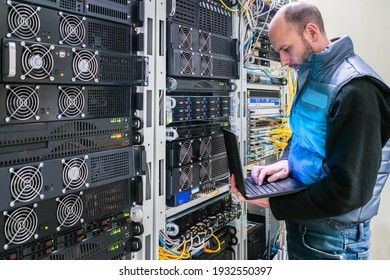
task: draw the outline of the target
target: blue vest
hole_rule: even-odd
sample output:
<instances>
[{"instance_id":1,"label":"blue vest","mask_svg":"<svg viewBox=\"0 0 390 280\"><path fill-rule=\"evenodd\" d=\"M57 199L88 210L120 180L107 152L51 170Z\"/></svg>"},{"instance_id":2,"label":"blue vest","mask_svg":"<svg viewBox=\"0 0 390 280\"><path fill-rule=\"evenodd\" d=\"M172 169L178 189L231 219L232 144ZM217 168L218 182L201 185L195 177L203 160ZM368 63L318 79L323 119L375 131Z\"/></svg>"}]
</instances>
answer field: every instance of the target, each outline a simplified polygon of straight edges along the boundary
<instances>
[{"instance_id":1,"label":"blue vest","mask_svg":"<svg viewBox=\"0 0 390 280\"><path fill-rule=\"evenodd\" d=\"M327 176L323 166L323 161L325 157L326 121L333 103L340 88L354 78L363 77L369 77L381 88L387 88L382 79L364 62L354 53L352 41L349 37L343 37L328 46L323 52L311 55L308 62L300 65L298 77L298 90L294 99L290 119L290 124L292 131L292 139L288 158L290 171L296 179L306 184L312 184ZM382 161L372 199L364 206L345 214L327 219L307 221L301 221L307 225L322 226L328 228L343 227L367 220L376 215L379 207L379 197L390 171L390 139L382 150Z\"/></svg>"}]
</instances>

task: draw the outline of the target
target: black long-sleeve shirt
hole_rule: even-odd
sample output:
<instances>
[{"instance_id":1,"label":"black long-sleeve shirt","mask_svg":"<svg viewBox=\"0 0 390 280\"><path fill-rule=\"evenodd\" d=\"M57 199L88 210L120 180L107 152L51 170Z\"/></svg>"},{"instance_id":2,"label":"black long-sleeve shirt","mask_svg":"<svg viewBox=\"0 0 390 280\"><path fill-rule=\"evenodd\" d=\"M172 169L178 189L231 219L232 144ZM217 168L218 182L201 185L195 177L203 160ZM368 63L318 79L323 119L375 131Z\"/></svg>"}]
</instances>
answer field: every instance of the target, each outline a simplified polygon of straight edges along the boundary
<instances>
[{"instance_id":1,"label":"black long-sleeve shirt","mask_svg":"<svg viewBox=\"0 0 390 280\"><path fill-rule=\"evenodd\" d=\"M351 211L365 205L371 198L381 160L381 151L390 136L390 92L383 94L372 82L366 79L361 78L352 80L341 89L336 98L327 121L327 127L325 151L325 167L329 175L320 181L312 185L306 191L284 196L270 198L270 206L274 216L280 220L298 220L317 219L337 216Z\"/></svg>"}]
</instances>

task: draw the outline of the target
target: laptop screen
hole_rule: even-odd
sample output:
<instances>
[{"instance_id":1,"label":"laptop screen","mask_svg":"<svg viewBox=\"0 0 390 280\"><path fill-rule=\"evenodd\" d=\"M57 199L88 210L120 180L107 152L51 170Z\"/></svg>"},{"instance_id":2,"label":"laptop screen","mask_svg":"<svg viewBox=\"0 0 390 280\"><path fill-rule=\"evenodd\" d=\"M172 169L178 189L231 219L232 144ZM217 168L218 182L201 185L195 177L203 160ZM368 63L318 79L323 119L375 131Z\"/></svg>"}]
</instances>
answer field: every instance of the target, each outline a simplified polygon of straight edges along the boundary
<instances>
[{"instance_id":1,"label":"laptop screen","mask_svg":"<svg viewBox=\"0 0 390 280\"><path fill-rule=\"evenodd\" d=\"M226 129L223 129L225 144L227 152L228 162L231 175L232 174L234 174L238 190L242 193L245 193L244 180L243 172L240 158L238 146L237 137L234 133Z\"/></svg>"}]
</instances>

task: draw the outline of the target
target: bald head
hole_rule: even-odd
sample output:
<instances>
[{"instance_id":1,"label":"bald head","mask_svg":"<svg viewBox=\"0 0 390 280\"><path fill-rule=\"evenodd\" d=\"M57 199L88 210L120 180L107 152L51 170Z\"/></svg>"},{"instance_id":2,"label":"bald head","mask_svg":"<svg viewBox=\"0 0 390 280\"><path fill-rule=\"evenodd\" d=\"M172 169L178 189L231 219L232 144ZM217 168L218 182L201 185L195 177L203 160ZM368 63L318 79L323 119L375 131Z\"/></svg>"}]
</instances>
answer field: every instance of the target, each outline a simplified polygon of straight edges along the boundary
<instances>
[{"instance_id":1,"label":"bald head","mask_svg":"<svg viewBox=\"0 0 390 280\"><path fill-rule=\"evenodd\" d=\"M284 6L278 11L272 20L269 27L270 32L280 24L280 21L284 21L295 29L297 33L301 35L305 29L308 23L312 23L316 25L321 33L325 35L324 23L320 12L315 5L303 2L295 2Z\"/></svg>"},{"instance_id":2,"label":"bald head","mask_svg":"<svg viewBox=\"0 0 390 280\"><path fill-rule=\"evenodd\" d=\"M330 40L327 37L324 28L322 17L319 11L314 5L302 2L296 2L284 6L276 13L271 22L269 28L269 37L274 50L279 53L282 65L288 65L295 68L307 61L312 54L321 52L330 44Z\"/></svg>"}]
</instances>

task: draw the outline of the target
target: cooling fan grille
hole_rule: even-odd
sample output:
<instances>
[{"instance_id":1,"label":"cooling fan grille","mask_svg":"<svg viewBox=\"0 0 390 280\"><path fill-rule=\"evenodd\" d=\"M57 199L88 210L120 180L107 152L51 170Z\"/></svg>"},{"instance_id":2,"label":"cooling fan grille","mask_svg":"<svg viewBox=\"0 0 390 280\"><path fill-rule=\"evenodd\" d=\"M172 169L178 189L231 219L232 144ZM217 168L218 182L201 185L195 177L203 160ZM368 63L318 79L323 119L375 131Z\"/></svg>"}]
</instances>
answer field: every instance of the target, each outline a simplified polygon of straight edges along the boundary
<instances>
[{"instance_id":1,"label":"cooling fan grille","mask_svg":"<svg viewBox=\"0 0 390 280\"><path fill-rule=\"evenodd\" d=\"M31 39L35 37L38 33L40 29L40 19L38 15L39 8L35 9L35 10L31 7L27 5L22 4L18 4L14 6L12 5L11 1L6 2L10 5L10 9L8 15L8 25L11 32L7 34L7 37L14 35L23 39Z\"/></svg>"},{"instance_id":2,"label":"cooling fan grille","mask_svg":"<svg viewBox=\"0 0 390 280\"><path fill-rule=\"evenodd\" d=\"M33 208L25 207L21 207L11 213L5 212L2 214L5 215L6 219L4 227L4 233L7 240L10 244L20 244L24 243L30 239L34 234L37 228L38 223L38 219L36 214ZM4 250L8 248L8 244L4 246Z\"/></svg>"},{"instance_id":3,"label":"cooling fan grille","mask_svg":"<svg viewBox=\"0 0 390 280\"><path fill-rule=\"evenodd\" d=\"M89 81L93 80L98 81L97 77L98 71L98 61L96 57L97 53L98 54L97 50L95 53L89 52L91 51L82 50L78 52L74 49L73 48L74 56L73 62L72 64L72 68L75 76L72 79L72 81L76 81L77 79L83 81Z\"/></svg>"},{"instance_id":4,"label":"cooling fan grille","mask_svg":"<svg viewBox=\"0 0 390 280\"><path fill-rule=\"evenodd\" d=\"M7 85L6 87L8 90L6 102L7 112L8 110L9 117L6 117L5 121L8 122L12 119L21 120L27 120L34 117L37 120L39 120L39 116L37 116L37 112L39 107L39 98L36 90L40 87L33 88L26 86L20 86L13 88Z\"/></svg>"},{"instance_id":5,"label":"cooling fan grille","mask_svg":"<svg viewBox=\"0 0 390 280\"><path fill-rule=\"evenodd\" d=\"M54 61L51 52L54 48L52 44L48 49L44 46L39 44L27 45L22 41L23 50L21 60L23 72L24 74L20 77L23 81L27 76L31 78L39 80L44 79L50 77L51 80L54 80L54 78L50 76L54 66Z\"/></svg>"},{"instance_id":6,"label":"cooling fan grille","mask_svg":"<svg viewBox=\"0 0 390 280\"><path fill-rule=\"evenodd\" d=\"M179 48L186 49L192 49L192 28L185 27L183 26L179 26Z\"/></svg>"},{"instance_id":7,"label":"cooling fan grille","mask_svg":"<svg viewBox=\"0 0 390 280\"><path fill-rule=\"evenodd\" d=\"M81 219L83 211L83 203L79 195L72 194L68 195L61 199L57 198L58 205L57 208L57 220L59 224L57 228L58 231L61 230L61 227L70 227L74 225L78 222L82 222L82 219Z\"/></svg>"},{"instance_id":8,"label":"cooling fan grille","mask_svg":"<svg viewBox=\"0 0 390 280\"><path fill-rule=\"evenodd\" d=\"M86 187L90 186L86 183L88 176L88 168L86 160L89 158L87 156L83 158L74 158L68 161L62 160L63 165L62 178L64 186L63 192L66 192L66 189L77 189L85 185Z\"/></svg>"},{"instance_id":9,"label":"cooling fan grille","mask_svg":"<svg viewBox=\"0 0 390 280\"><path fill-rule=\"evenodd\" d=\"M60 92L59 101L59 106L61 114L57 118L61 118L63 115L69 117L75 117L79 115L81 115L81 117L85 117L85 114L81 113L84 108L85 102L84 96L82 90L76 87L69 87L65 88L59 87Z\"/></svg>"},{"instance_id":10,"label":"cooling fan grille","mask_svg":"<svg viewBox=\"0 0 390 280\"><path fill-rule=\"evenodd\" d=\"M20 169L16 170L12 168L9 169L12 178L10 184L10 189L12 198L16 200L11 202L11 206L14 206L15 201L27 202L32 200L39 195L42 189L43 185L43 176L41 170L40 170L43 166L42 162L38 167L30 166L25 166ZM43 195L40 196L43 198Z\"/></svg>"},{"instance_id":11,"label":"cooling fan grille","mask_svg":"<svg viewBox=\"0 0 390 280\"><path fill-rule=\"evenodd\" d=\"M199 35L199 51L202 52L210 52L211 50L211 42L210 33L202 32L200 32Z\"/></svg>"},{"instance_id":12,"label":"cooling fan grille","mask_svg":"<svg viewBox=\"0 0 390 280\"><path fill-rule=\"evenodd\" d=\"M213 66L212 61L212 56L206 55L201 55L201 75L204 76L211 76L213 75L212 66Z\"/></svg>"},{"instance_id":13,"label":"cooling fan grille","mask_svg":"<svg viewBox=\"0 0 390 280\"><path fill-rule=\"evenodd\" d=\"M181 55L180 68L181 66L181 74L192 75L194 74L194 63L193 54L188 52L182 52Z\"/></svg>"},{"instance_id":14,"label":"cooling fan grille","mask_svg":"<svg viewBox=\"0 0 390 280\"><path fill-rule=\"evenodd\" d=\"M180 168L180 176L179 183L180 187L179 191L181 192L187 190L191 188L193 179L193 175L192 168L190 167Z\"/></svg>"},{"instance_id":15,"label":"cooling fan grille","mask_svg":"<svg viewBox=\"0 0 390 280\"><path fill-rule=\"evenodd\" d=\"M192 146L192 141L186 141L182 143L181 143L180 147L179 162L181 164L186 164L191 162L192 158L193 149Z\"/></svg>"},{"instance_id":16,"label":"cooling fan grille","mask_svg":"<svg viewBox=\"0 0 390 280\"><path fill-rule=\"evenodd\" d=\"M205 159L210 157L211 155L211 142L210 138L204 138L200 139L200 159Z\"/></svg>"},{"instance_id":17,"label":"cooling fan grille","mask_svg":"<svg viewBox=\"0 0 390 280\"><path fill-rule=\"evenodd\" d=\"M86 32L85 27L82 21L86 19L85 18L81 19L76 16L72 15L68 15L64 16L62 12L60 12L61 20L60 25L60 29L61 41L58 43L62 44L65 42L70 45L75 46L82 44L85 38Z\"/></svg>"},{"instance_id":18,"label":"cooling fan grille","mask_svg":"<svg viewBox=\"0 0 390 280\"><path fill-rule=\"evenodd\" d=\"M209 182L211 179L211 166L210 162L206 161L200 164L200 183L202 183Z\"/></svg>"}]
</instances>

